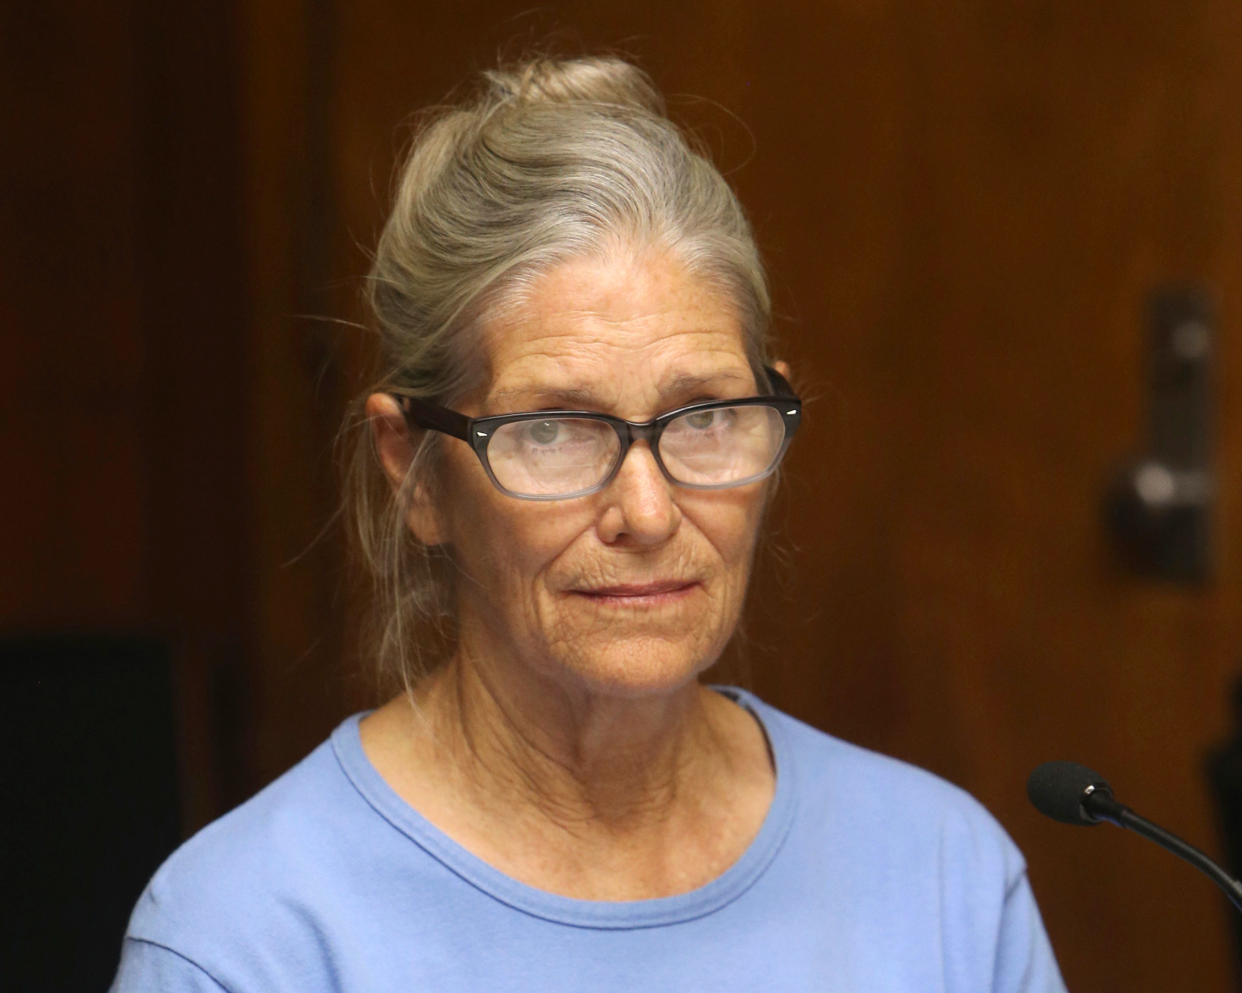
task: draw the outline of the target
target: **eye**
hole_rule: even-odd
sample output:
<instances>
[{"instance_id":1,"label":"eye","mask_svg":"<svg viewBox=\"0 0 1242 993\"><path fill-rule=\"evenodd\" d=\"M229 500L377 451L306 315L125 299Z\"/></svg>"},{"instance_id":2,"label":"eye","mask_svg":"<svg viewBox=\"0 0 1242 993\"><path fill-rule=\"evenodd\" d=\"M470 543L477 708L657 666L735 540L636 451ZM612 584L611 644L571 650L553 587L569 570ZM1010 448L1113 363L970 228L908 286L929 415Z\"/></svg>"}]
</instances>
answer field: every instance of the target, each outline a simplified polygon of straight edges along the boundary
<instances>
[{"instance_id":1,"label":"eye","mask_svg":"<svg viewBox=\"0 0 1242 993\"><path fill-rule=\"evenodd\" d=\"M692 428L699 430L706 430L711 428L715 424L719 411L713 410L707 410L688 414L685 418L685 422Z\"/></svg>"},{"instance_id":2,"label":"eye","mask_svg":"<svg viewBox=\"0 0 1242 993\"><path fill-rule=\"evenodd\" d=\"M557 440L560 434L560 424L554 420L547 420L543 421L533 421L528 424L526 431L528 439L536 444L545 445L553 443Z\"/></svg>"}]
</instances>

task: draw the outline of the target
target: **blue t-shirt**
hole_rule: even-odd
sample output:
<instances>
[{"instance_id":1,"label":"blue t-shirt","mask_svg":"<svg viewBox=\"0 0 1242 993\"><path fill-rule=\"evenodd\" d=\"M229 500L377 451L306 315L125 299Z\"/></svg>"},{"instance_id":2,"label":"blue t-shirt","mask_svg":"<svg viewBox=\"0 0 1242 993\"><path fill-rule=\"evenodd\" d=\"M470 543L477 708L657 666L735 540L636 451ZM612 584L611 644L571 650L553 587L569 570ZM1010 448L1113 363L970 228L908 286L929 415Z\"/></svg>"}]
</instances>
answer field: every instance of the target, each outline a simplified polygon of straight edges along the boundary
<instances>
[{"instance_id":1,"label":"blue t-shirt","mask_svg":"<svg viewBox=\"0 0 1242 993\"><path fill-rule=\"evenodd\" d=\"M258 795L187 842L158 870L133 912L113 993L202 991L240 993L539 993L631 991L831 991L835 993L1063 993L1064 987L1028 885L1022 857L995 821L969 795L923 771L834 739L779 712L744 691L724 690L761 720L778 769L775 797L758 835L739 860L715 881L683 895L627 902L588 901L554 895L515 881L463 849L398 797L370 764L360 744L357 715L343 723L326 743Z\"/></svg>"}]
</instances>

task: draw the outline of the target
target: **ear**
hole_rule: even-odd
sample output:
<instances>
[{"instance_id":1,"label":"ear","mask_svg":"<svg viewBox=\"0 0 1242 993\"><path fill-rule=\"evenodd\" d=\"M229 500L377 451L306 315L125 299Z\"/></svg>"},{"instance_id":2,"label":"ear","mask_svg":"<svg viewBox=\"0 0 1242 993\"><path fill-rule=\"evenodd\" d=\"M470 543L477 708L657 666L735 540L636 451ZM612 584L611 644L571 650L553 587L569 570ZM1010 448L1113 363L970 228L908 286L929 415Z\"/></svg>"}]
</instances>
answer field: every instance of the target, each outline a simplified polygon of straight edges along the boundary
<instances>
[{"instance_id":1,"label":"ear","mask_svg":"<svg viewBox=\"0 0 1242 993\"><path fill-rule=\"evenodd\" d=\"M777 360L772 363L772 367L783 377L789 382L791 378L791 370L789 364L783 360Z\"/></svg>"},{"instance_id":2,"label":"ear","mask_svg":"<svg viewBox=\"0 0 1242 993\"><path fill-rule=\"evenodd\" d=\"M375 448L394 494L400 492L410 471L416 448L416 441L412 438L404 414L393 396L383 393L372 393L365 403L365 411L373 433ZM405 518L412 532L421 543L430 546L444 543L442 523L424 483L416 482L407 492L410 496Z\"/></svg>"}]
</instances>

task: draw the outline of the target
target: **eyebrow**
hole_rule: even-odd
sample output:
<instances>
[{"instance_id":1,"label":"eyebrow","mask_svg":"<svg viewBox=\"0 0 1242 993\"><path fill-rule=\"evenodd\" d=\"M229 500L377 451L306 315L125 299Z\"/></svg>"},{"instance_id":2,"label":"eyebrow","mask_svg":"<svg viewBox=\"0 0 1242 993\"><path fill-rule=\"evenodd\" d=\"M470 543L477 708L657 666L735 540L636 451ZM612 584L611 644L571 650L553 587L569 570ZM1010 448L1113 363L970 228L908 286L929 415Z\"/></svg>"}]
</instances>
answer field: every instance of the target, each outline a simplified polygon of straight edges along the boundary
<instances>
[{"instance_id":1,"label":"eyebrow","mask_svg":"<svg viewBox=\"0 0 1242 993\"><path fill-rule=\"evenodd\" d=\"M558 407L568 409L588 408L599 405L597 395L591 390L585 388L524 386L501 390L488 396L489 405L505 405Z\"/></svg>"},{"instance_id":2,"label":"eyebrow","mask_svg":"<svg viewBox=\"0 0 1242 993\"><path fill-rule=\"evenodd\" d=\"M566 409L597 409L606 405L594 389L575 387L546 387L530 385L507 388L488 395L489 405L523 404L527 406L556 407ZM673 397L684 398L709 388L720 389L729 384L749 381L749 375L740 371L722 370L708 375L679 374L661 384L660 393L661 397Z\"/></svg>"}]
</instances>

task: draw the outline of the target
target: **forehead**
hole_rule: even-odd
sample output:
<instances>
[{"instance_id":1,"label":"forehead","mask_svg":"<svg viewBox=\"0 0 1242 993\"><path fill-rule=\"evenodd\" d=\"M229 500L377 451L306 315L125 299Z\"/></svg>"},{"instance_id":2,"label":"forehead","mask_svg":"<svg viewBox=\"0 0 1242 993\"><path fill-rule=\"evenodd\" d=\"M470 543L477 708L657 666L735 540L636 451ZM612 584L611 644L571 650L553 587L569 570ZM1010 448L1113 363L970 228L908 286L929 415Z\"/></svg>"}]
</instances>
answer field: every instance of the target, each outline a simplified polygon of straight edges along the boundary
<instances>
[{"instance_id":1,"label":"forehead","mask_svg":"<svg viewBox=\"0 0 1242 993\"><path fill-rule=\"evenodd\" d=\"M706 390L741 395L755 387L738 313L728 295L689 273L680 263L666 255L623 255L575 260L555 268L534 283L520 303L484 326L482 340L488 365L486 403L520 410L523 402L541 401L548 394L578 395L600 406L626 406L644 416L652 411L638 408L687 399L686 391Z\"/></svg>"}]
</instances>

